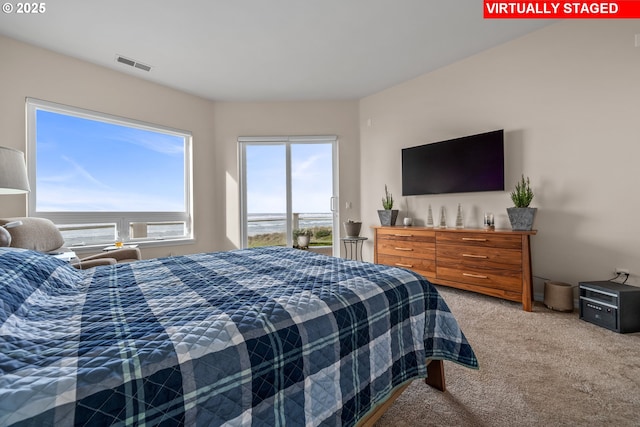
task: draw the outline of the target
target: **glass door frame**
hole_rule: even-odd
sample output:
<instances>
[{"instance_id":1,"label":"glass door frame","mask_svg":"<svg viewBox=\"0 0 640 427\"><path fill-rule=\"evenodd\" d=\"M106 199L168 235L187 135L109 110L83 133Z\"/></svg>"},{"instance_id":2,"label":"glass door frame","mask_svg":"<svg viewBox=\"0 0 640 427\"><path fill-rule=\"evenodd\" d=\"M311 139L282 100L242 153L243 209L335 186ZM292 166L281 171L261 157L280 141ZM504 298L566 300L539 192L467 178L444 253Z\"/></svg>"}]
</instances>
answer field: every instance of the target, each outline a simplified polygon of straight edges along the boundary
<instances>
[{"instance_id":1,"label":"glass door frame","mask_svg":"<svg viewBox=\"0 0 640 427\"><path fill-rule=\"evenodd\" d=\"M246 174L247 170L246 157L246 147L250 145L284 145L286 160L286 222L286 247L292 247L293 243L292 214L292 189L291 174L292 170L291 159L291 146L297 144L332 144L332 195L329 201L332 218L332 256L339 256L340 252L339 203L338 191L339 187L338 178L338 138L334 135L327 136L280 136L258 137L238 137L239 161L240 216L240 242L243 249L248 247L248 223Z\"/></svg>"}]
</instances>

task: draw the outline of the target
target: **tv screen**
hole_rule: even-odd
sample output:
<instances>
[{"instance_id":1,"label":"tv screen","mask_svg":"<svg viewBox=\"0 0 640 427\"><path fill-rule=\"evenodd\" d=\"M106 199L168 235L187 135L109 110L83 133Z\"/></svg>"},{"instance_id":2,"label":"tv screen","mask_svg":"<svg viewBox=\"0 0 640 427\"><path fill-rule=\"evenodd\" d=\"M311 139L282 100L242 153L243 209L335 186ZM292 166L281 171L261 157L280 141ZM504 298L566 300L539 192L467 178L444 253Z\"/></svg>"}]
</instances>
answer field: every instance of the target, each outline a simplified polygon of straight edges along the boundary
<instances>
[{"instance_id":1,"label":"tv screen","mask_svg":"<svg viewBox=\"0 0 640 427\"><path fill-rule=\"evenodd\" d=\"M402 149L402 191L404 196L415 195L492 191L504 191L504 130L498 130L490 132Z\"/></svg>"}]
</instances>

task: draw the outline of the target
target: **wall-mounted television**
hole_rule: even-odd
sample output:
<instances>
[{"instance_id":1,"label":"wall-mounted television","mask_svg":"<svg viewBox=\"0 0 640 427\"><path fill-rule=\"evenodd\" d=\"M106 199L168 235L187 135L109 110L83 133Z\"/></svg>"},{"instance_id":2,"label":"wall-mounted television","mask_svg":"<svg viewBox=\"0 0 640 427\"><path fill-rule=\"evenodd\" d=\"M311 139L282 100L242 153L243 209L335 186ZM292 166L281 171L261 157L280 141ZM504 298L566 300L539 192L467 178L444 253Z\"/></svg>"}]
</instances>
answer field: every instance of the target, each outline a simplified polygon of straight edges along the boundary
<instances>
[{"instance_id":1,"label":"wall-mounted television","mask_svg":"<svg viewBox=\"0 0 640 427\"><path fill-rule=\"evenodd\" d=\"M402 149L402 192L404 196L415 195L473 192L494 191L504 191L504 129L489 132L473 135Z\"/></svg>"}]
</instances>

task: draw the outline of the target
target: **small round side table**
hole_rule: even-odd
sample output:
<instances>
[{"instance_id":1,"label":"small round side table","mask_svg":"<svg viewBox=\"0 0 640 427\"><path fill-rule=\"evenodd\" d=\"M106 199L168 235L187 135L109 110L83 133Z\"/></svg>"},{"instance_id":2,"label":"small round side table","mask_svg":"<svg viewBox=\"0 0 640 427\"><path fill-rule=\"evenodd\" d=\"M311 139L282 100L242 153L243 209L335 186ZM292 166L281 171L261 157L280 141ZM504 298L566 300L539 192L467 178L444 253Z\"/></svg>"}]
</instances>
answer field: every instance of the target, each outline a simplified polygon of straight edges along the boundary
<instances>
[{"instance_id":1,"label":"small round side table","mask_svg":"<svg viewBox=\"0 0 640 427\"><path fill-rule=\"evenodd\" d=\"M353 260L358 260L358 245L360 249L359 258L362 262L363 259L362 254L363 242L369 239L366 237L345 237L340 239L342 240L344 246L347 258Z\"/></svg>"}]
</instances>

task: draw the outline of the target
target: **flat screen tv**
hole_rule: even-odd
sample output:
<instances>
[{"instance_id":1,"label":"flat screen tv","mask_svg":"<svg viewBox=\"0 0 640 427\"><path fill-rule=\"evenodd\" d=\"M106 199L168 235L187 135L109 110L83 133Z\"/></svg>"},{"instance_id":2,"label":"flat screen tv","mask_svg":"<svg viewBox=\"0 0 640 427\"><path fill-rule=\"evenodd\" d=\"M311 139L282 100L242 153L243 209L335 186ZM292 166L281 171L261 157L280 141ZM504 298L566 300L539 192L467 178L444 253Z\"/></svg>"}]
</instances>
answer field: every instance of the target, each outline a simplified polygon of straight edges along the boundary
<instances>
[{"instance_id":1,"label":"flat screen tv","mask_svg":"<svg viewBox=\"0 0 640 427\"><path fill-rule=\"evenodd\" d=\"M504 191L504 130L497 130L490 132L468 136L402 149L402 192L404 196L415 195L493 191Z\"/></svg>"}]
</instances>

